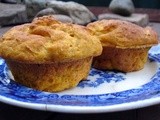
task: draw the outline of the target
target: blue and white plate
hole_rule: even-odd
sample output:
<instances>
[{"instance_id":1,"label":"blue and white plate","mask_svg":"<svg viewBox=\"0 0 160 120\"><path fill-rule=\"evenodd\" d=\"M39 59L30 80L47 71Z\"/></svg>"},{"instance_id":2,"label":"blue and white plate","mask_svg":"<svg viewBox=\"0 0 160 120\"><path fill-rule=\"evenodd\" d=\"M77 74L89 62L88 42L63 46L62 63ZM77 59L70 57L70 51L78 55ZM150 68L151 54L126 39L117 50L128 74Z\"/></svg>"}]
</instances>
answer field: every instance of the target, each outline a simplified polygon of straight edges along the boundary
<instances>
[{"instance_id":1,"label":"blue and white plate","mask_svg":"<svg viewBox=\"0 0 160 120\"><path fill-rule=\"evenodd\" d=\"M70 89L62 92L56 93L43 92L29 88L15 82L8 69L4 60L0 58L0 101L9 104L23 107L28 108L40 110L60 112L71 113L93 113L112 112L132 109L139 108L156 104L160 103L160 64L159 66L160 60L160 45L151 48L149 52L149 60L145 65L144 69L137 72L126 73L116 72L103 71L97 70L92 68L88 77L87 80L80 82L76 88Z\"/></svg>"}]
</instances>

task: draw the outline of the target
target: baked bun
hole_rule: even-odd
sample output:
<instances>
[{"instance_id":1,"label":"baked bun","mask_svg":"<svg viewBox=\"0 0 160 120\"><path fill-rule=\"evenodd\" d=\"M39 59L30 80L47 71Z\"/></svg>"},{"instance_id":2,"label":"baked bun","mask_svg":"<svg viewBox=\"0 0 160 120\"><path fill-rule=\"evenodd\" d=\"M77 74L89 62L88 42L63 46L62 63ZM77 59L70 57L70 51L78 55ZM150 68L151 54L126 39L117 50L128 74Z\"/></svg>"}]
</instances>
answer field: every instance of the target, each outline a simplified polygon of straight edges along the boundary
<instances>
[{"instance_id":1,"label":"baked bun","mask_svg":"<svg viewBox=\"0 0 160 120\"><path fill-rule=\"evenodd\" d=\"M148 51L152 46L157 44L158 42L158 38L156 32L151 29L151 27L149 27L143 28L139 26L129 22L118 20L100 20L102 21L98 21L88 24L87 27L88 28L93 31L94 35L98 36L100 40L103 47L103 50L102 55L99 56L94 58L93 65L94 67L100 69L114 70L118 70L123 72L127 72L136 71L142 69L147 60L148 55Z\"/></svg>"},{"instance_id":2,"label":"baked bun","mask_svg":"<svg viewBox=\"0 0 160 120\"><path fill-rule=\"evenodd\" d=\"M40 90L52 92L59 91L73 87L77 85L82 79L86 78L90 69L92 58L101 54L102 50L102 47L100 42L97 38L92 35L91 31L84 27L79 25L72 24L62 23L56 20L50 16L45 16L38 18L34 19L32 23L25 24L14 27L4 34L1 39L0 46L0 56L5 59L16 81L26 86L34 88Z\"/></svg>"}]
</instances>

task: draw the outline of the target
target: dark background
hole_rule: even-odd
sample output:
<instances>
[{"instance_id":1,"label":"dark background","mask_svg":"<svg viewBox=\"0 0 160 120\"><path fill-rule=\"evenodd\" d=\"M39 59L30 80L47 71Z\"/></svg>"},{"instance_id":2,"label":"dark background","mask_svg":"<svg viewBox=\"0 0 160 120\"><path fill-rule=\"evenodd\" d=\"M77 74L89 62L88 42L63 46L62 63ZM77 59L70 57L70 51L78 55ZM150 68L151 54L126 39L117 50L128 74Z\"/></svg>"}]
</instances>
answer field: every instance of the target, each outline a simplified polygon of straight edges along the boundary
<instances>
[{"instance_id":1,"label":"dark background","mask_svg":"<svg viewBox=\"0 0 160 120\"><path fill-rule=\"evenodd\" d=\"M149 8L160 9L160 0L132 0L136 8ZM74 1L82 4L88 6L108 6L110 4L111 0L61 0L64 1Z\"/></svg>"}]
</instances>

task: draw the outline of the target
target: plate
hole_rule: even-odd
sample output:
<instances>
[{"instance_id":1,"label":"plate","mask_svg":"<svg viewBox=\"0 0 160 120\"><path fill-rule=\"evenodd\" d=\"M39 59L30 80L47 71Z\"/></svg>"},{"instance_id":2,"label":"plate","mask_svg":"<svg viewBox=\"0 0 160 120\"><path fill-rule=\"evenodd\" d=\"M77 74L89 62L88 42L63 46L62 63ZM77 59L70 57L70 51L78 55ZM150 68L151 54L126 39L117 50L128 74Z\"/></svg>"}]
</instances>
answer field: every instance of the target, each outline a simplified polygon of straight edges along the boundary
<instances>
[{"instance_id":1,"label":"plate","mask_svg":"<svg viewBox=\"0 0 160 120\"><path fill-rule=\"evenodd\" d=\"M148 61L145 65L144 69L136 72L125 73L113 71L102 71L92 68L89 75L86 80L79 83L77 87L57 93L44 92L29 88L15 82L4 60L0 58L0 101L9 104L22 107L39 110L58 112L73 113L96 113L111 112L127 110L139 108L148 106L160 103L160 64L159 66L160 60L160 44L151 48L149 52L149 57Z\"/></svg>"}]
</instances>

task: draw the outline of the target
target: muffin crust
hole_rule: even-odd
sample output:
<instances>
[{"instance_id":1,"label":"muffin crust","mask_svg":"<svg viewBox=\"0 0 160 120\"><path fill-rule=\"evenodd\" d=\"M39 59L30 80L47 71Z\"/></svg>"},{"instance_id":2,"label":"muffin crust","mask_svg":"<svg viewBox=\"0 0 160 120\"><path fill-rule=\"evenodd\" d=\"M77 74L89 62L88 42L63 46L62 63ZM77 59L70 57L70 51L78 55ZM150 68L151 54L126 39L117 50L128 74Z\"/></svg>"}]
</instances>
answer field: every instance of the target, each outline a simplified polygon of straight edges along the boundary
<instances>
[{"instance_id":1,"label":"muffin crust","mask_svg":"<svg viewBox=\"0 0 160 120\"><path fill-rule=\"evenodd\" d=\"M65 62L75 60L82 59L87 57L100 55L102 51L102 47L99 41L96 37L92 35L91 31L86 28L85 27L73 24L66 23L66 24L60 22L54 19L54 18L50 16L46 16L44 17L37 18L31 23L22 25L14 27L2 36L0 46L0 56L6 59L9 59L21 62L36 63L57 62Z\"/></svg>"}]
</instances>

